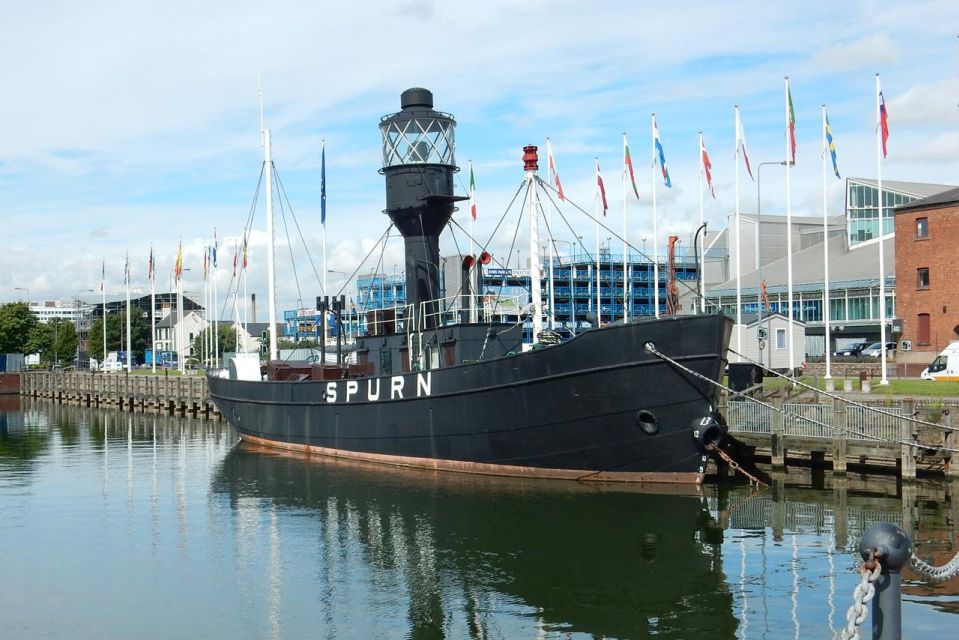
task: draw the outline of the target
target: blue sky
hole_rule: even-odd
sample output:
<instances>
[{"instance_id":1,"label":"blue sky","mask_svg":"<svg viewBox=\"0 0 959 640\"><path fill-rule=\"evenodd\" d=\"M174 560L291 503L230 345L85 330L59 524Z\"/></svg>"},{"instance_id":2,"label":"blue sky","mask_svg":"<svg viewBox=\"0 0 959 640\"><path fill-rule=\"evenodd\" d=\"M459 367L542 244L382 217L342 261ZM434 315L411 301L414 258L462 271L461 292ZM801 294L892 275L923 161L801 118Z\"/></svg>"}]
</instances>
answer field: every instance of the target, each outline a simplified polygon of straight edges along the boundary
<instances>
[{"instance_id":1,"label":"blue sky","mask_svg":"<svg viewBox=\"0 0 959 640\"><path fill-rule=\"evenodd\" d=\"M883 170L887 179L959 184L959 4L948 1L815 3L716 2L712 3L570 2L358 2L332 8L318 3L174 2L153 6L136 3L24 3L4 9L1 121L5 125L0 152L0 216L6 236L0 258L0 303L24 295L13 287L28 287L34 300L67 297L100 284L100 262L107 257L107 292L121 292L124 253L131 252L134 286L147 291L146 264L151 241L158 254L158 287L163 289L181 236L187 252L186 290L201 291L202 246L214 228L228 246L241 233L262 163L256 90L258 70L263 78L266 124L273 131L274 159L315 260L321 260L319 212L320 140L327 140L329 269L351 272L386 227L377 120L398 109L401 90L421 85L434 91L436 107L457 118L457 163L473 159L479 194L478 238L486 240L522 179L521 146L550 138L568 197L592 210L594 157L600 157L610 195L610 226L621 228L621 132L628 133L642 199L630 203L628 237L638 247L651 230L650 112L656 112L674 188L657 190L660 235L688 234L698 224L698 130L704 130L718 198L706 202L706 218L717 229L733 209L733 105L740 105L752 162L777 161L784 156L783 76L790 75L797 116L798 162L792 174L794 215L821 215L820 105L827 102L843 176L875 177L874 73L880 72L890 114L890 153ZM319 291L301 251L297 258L302 290L297 294L288 260L278 263L280 309L310 301ZM785 211L783 171L764 171L763 210ZM265 239L257 232L251 246L250 288L265 296ZM843 183L831 178L827 195L832 214L843 209ZM755 184L742 178L742 210L755 210ZM392 240L383 259L386 272L401 261L401 244ZM221 247L221 289L230 276L229 250ZM505 253L512 231L491 238L494 253ZM592 247L593 224L583 219L576 228ZM342 275L330 274L330 286L342 285ZM262 203L254 226L264 228Z\"/></svg>"}]
</instances>

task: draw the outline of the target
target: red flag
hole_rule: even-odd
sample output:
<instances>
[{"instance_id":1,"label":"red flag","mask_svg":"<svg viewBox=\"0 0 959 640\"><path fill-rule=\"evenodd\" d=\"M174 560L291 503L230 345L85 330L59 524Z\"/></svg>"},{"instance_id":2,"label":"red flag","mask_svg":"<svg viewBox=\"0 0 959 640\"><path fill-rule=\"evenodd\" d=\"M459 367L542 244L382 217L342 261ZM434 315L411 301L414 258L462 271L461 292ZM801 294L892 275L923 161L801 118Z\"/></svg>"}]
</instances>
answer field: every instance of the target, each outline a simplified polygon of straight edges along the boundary
<instances>
[{"instance_id":1,"label":"red flag","mask_svg":"<svg viewBox=\"0 0 959 640\"><path fill-rule=\"evenodd\" d=\"M882 91L880 89L879 98L880 103L879 108L881 135L883 158L887 157L887 141L889 136L888 119L888 115Z\"/></svg>"},{"instance_id":2,"label":"red flag","mask_svg":"<svg viewBox=\"0 0 959 640\"><path fill-rule=\"evenodd\" d=\"M624 146L624 161L625 167L628 172L629 177L632 188L637 199L641 198L640 197L636 183L633 166L625 133L623 134Z\"/></svg>"},{"instance_id":3,"label":"red flag","mask_svg":"<svg viewBox=\"0 0 959 640\"><path fill-rule=\"evenodd\" d=\"M715 194L711 174L711 163L708 156L703 139L701 138L701 160L704 172L711 195L715 200Z\"/></svg>"},{"instance_id":4,"label":"red flag","mask_svg":"<svg viewBox=\"0 0 959 640\"><path fill-rule=\"evenodd\" d=\"M744 131L739 115L738 106L736 109L736 135L737 149L741 151L743 159L744 159L747 171L751 179L755 180L751 172L751 167L747 150Z\"/></svg>"},{"instance_id":5,"label":"red flag","mask_svg":"<svg viewBox=\"0 0 959 640\"><path fill-rule=\"evenodd\" d=\"M596 169L597 183L599 191L599 195L601 198L603 209L603 214L605 217L608 207L603 179L602 179L599 162L597 158L596 161Z\"/></svg>"},{"instance_id":6,"label":"red flag","mask_svg":"<svg viewBox=\"0 0 959 640\"><path fill-rule=\"evenodd\" d=\"M791 160L792 164L795 165L796 159L796 150L797 146L796 142L795 125L795 116L793 102L787 76L786 82L787 104L787 126L790 140Z\"/></svg>"}]
</instances>

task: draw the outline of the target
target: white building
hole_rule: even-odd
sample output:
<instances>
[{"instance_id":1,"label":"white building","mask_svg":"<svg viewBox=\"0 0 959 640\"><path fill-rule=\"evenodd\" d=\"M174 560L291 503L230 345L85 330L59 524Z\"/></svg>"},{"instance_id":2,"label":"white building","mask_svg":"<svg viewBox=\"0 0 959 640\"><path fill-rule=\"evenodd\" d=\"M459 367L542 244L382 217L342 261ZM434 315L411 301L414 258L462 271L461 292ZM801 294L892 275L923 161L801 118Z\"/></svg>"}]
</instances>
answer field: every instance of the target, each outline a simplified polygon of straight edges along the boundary
<instances>
[{"instance_id":1,"label":"white building","mask_svg":"<svg viewBox=\"0 0 959 640\"><path fill-rule=\"evenodd\" d=\"M788 335L789 321L787 317L778 313L763 316L761 324L757 313L743 315L742 336L742 346L737 351L743 355L745 360L759 362L772 369L785 370L789 368L789 342ZM804 323L793 319L793 339L794 367L800 367L805 359L806 336ZM730 348L735 349L737 327L735 324L730 342ZM736 355L730 353L729 362L741 361Z\"/></svg>"},{"instance_id":2,"label":"white building","mask_svg":"<svg viewBox=\"0 0 959 640\"><path fill-rule=\"evenodd\" d=\"M198 354L194 354L193 346L194 340L208 326L208 322L197 313L192 311L182 318L182 333L178 332L176 314L170 313L166 315L156 323L155 348L157 352L165 352L176 351L182 363L187 358L198 357ZM177 336L182 336L183 344L177 345Z\"/></svg>"}]
</instances>

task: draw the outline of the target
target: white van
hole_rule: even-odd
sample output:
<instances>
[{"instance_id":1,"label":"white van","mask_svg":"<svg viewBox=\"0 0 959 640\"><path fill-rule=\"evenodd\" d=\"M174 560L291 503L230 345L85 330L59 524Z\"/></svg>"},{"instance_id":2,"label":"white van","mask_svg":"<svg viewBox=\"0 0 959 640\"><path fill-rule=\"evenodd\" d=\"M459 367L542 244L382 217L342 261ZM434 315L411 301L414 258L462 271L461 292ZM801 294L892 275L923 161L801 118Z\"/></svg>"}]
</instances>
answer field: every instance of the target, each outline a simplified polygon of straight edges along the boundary
<instances>
[{"instance_id":1,"label":"white van","mask_svg":"<svg viewBox=\"0 0 959 640\"><path fill-rule=\"evenodd\" d=\"M952 341L919 376L923 379L934 380L959 381L959 341Z\"/></svg>"}]
</instances>

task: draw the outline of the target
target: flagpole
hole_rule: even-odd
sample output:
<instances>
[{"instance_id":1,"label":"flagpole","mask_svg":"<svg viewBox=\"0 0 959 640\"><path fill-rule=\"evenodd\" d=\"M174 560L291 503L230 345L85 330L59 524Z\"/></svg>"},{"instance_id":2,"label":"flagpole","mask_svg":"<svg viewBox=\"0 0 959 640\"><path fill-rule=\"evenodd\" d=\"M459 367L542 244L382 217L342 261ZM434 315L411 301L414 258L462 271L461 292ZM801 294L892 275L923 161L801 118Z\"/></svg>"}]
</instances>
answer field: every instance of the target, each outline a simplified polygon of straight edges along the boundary
<instances>
[{"instance_id":1,"label":"flagpole","mask_svg":"<svg viewBox=\"0 0 959 640\"><path fill-rule=\"evenodd\" d=\"M218 311L218 292L217 261L216 256L218 243L216 229L214 227L214 245L213 254L214 258L213 265L213 325L214 352L213 357L214 368L219 368L219 344L218 321L219 312Z\"/></svg>"},{"instance_id":2,"label":"flagpole","mask_svg":"<svg viewBox=\"0 0 959 640\"><path fill-rule=\"evenodd\" d=\"M704 147L703 132L699 131L699 137L700 147L699 152L700 160L699 183L699 228L702 228L704 221L704 203L703 180L705 168L704 165ZM703 258L704 250L699 257L698 271L700 275L700 281L703 281ZM705 299L704 292L700 290L700 312L705 314Z\"/></svg>"},{"instance_id":3,"label":"flagpole","mask_svg":"<svg viewBox=\"0 0 959 640\"><path fill-rule=\"evenodd\" d=\"M107 322L106 294L105 285L105 257L102 263L101 283L102 305L102 317L103 351L103 358L101 361L100 366L101 372L107 356L107 332L106 328Z\"/></svg>"},{"instance_id":4,"label":"flagpole","mask_svg":"<svg viewBox=\"0 0 959 640\"><path fill-rule=\"evenodd\" d=\"M325 164L325 139L322 139L321 164L321 212L322 232L323 254L323 292L325 296L329 296L328 283L327 242L326 209L326 187ZM321 329L324 333L324 345L328 329L326 323L321 321L322 326ZM325 363L325 354L324 352L322 362Z\"/></svg>"},{"instance_id":5,"label":"flagpole","mask_svg":"<svg viewBox=\"0 0 959 640\"><path fill-rule=\"evenodd\" d=\"M601 286L600 271L601 267L600 254L600 238L599 211L601 204L602 195L599 182L600 178L600 170L597 156L596 161L597 182L596 186L595 211L595 271L596 293L596 314L597 322L596 327L601 326Z\"/></svg>"},{"instance_id":6,"label":"flagpole","mask_svg":"<svg viewBox=\"0 0 959 640\"><path fill-rule=\"evenodd\" d=\"M785 105L787 129L785 137L786 185L787 242L787 254L788 326L788 337L789 343L788 354L789 376L794 375L795 362L794 355L794 320L793 265L791 195L791 172L793 163L791 157L791 138L789 134L790 114L789 77L785 76Z\"/></svg>"},{"instance_id":7,"label":"flagpole","mask_svg":"<svg viewBox=\"0 0 959 640\"><path fill-rule=\"evenodd\" d=\"M203 281L203 303L204 311L208 312L209 307L207 275L208 269L209 249L205 246ZM209 350L208 342L210 335L209 331L202 331L200 345L201 346L200 361L206 365Z\"/></svg>"},{"instance_id":8,"label":"flagpole","mask_svg":"<svg viewBox=\"0 0 959 640\"><path fill-rule=\"evenodd\" d=\"M156 345L156 329L155 306L155 266L154 250L151 243L150 264L151 298L151 331L152 373L156 373L156 362L157 358Z\"/></svg>"},{"instance_id":9,"label":"flagpole","mask_svg":"<svg viewBox=\"0 0 959 640\"><path fill-rule=\"evenodd\" d=\"M549 274L549 324L551 330L555 330L555 300L554 275L555 243L553 225L553 207L548 209L547 218L549 239L548 246ZM550 138L547 138L547 152L548 158L552 157ZM552 170L551 164L548 160L548 180L552 183Z\"/></svg>"},{"instance_id":10,"label":"flagpole","mask_svg":"<svg viewBox=\"0 0 959 640\"><path fill-rule=\"evenodd\" d=\"M742 130L738 105L734 106L736 134L735 171L735 206L734 221L735 249L734 276L736 283L736 362L741 361L742 347L742 293L741 276L740 217L740 155Z\"/></svg>"},{"instance_id":11,"label":"flagpole","mask_svg":"<svg viewBox=\"0 0 959 640\"><path fill-rule=\"evenodd\" d=\"M469 255L475 259L467 271L467 276L472 284L475 278L476 262L474 252L473 225L476 207L475 183L471 159L468 163L470 184L469 189L470 206L469 223ZM466 283L463 283L462 290L471 292L468 303L470 323L474 323L477 321L476 314L476 298L477 292L472 290L474 289L471 283L467 289Z\"/></svg>"},{"instance_id":12,"label":"flagpole","mask_svg":"<svg viewBox=\"0 0 959 640\"><path fill-rule=\"evenodd\" d=\"M826 166L828 149L826 134L826 105L822 104L822 141L823 145L822 152L823 224L824 281L824 304L823 309L825 340L825 361L826 367L825 380L831 379L830 315L829 267L828 234L827 180Z\"/></svg>"},{"instance_id":13,"label":"flagpole","mask_svg":"<svg viewBox=\"0 0 959 640\"><path fill-rule=\"evenodd\" d=\"M129 252L127 252L126 259L126 347L126 370L128 374L131 370L132 351L131 348L131 306L130 283Z\"/></svg>"},{"instance_id":14,"label":"flagpole","mask_svg":"<svg viewBox=\"0 0 959 640\"><path fill-rule=\"evenodd\" d=\"M658 232L657 209L657 190L656 185L657 181L656 170L656 149L655 145L656 133L655 113L651 115L652 129L652 152L653 156L652 169L652 222L653 244L653 254L652 258L653 264L654 292L654 317L658 319L660 315L659 308L659 275L658 262Z\"/></svg>"},{"instance_id":15,"label":"flagpole","mask_svg":"<svg viewBox=\"0 0 959 640\"><path fill-rule=\"evenodd\" d=\"M237 271L237 265L239 261L239 243L235 240L234 265L233 276L231 282L234 294L234 316L233 314L234 323L235 343L234 348L237 353L242 353L239 337L240 319L238 306L239 288L239 277Z\"/></svg>"},{"instance_id":16,"label":"flagpole","mask_svg":"<svg viewBox=\"0 0 959 640\"><path fill-rule=\"evenodd\" d=\"M183 344L183 306L182 277L179 273L176 278L177 310L177 327L175 332L175 336L177 345L177 350L178 369L181 373L185 371L184 353Z\"/></svg>"},{"instance_id":17,"label":"flagpole","mask_svg":"<svg viewBox=\"0 0 959 640\"><path fill-rule=\"evenodd\" d=\"M627 236L628 230L627 218L628 214L627 195L627 174L628 170L627 161L627 144L626 133L624 130L623 135L623 141L624 145L623 156L622 188L623 204L623 318L624 322L628 322L629 315L628 292L628 256L629 252Z\"/></svg>"},{"instance_id":18,"label":"flagpole","mask_svg":"<svg viewBox=\"0 0 959 640\"><path fill-rule=\"evenodd\" d=\"M884 256L884 229L883 206L882 173L883 148L882 141L882 127L880 105L881 90L879 73L876 73L876 101L877 145L877 175L879 226L878 234L879 266L879 310L880 332L881 378L880 385L888 385L886 346L885 310L885 279Z\"/></svg>"}]
</instances>

